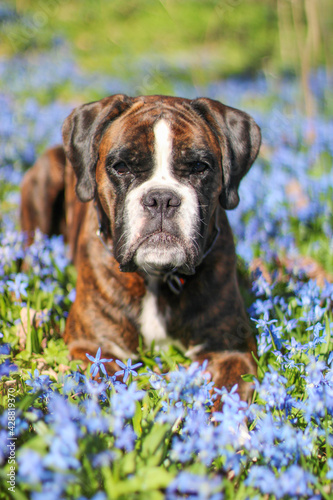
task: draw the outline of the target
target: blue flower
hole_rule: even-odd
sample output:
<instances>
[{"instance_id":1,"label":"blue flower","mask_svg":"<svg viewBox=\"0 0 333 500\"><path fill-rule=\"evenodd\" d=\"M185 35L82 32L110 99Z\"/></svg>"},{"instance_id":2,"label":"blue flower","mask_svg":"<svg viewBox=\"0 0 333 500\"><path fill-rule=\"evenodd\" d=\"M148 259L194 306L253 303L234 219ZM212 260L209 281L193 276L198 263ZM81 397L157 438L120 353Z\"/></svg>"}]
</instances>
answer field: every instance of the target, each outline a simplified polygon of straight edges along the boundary
<instances>
[{"instance_id":1,"label":"blue flower","mask_svg":"<svg viewBox=\"0 0 333 500\"><path fill-rule=\"evenodd\" d=\"M22 414L21 410L17 409L15 413L15 428L14 426L12 430L13 430L16 437L21 435L23 432L27 430L29 426L28 422ZM4 427L5 429L8 425L8 410L5 410L1 416L0 421L0 426Z\"/></svg>"},{"instance_id":2,"label":"blue flower","mask_svg":"<svg viewBox=\"0 0 333 500\"><path fill-rule=\"evenodd\" d=\"M98 468L96 467L110 466L110 465L116 457L116 453L113 452L109 450L105 450L98 453L92 457L92 463L93 467Z\"/></svg>"},{"instance_id":3,"label":"blue flower","mask_svg":"<svg viewBox=\"0 0 333 500\"><path fill-rule=\"evenodd\" d=\"M274 344L274 348L280 350L282 346L281 339L282 331L282 327L273 325L278 321L274 319L270 320L266 317L258 320L250 318L257 323L256 327L263 330L259 333L258 344L258 351L259 355L261 355L273 348L273 342Z\"/></svg>"},{"instance_id":4,"label":"blue flower","mask_svg":"<svg viewBox=\"0 0 333 500\"><path fill-rule=\"evenodd\" d=\"M302 376L306 381L309 387L317 387L325 381L324 375L324 371L327 367L323 361L319 361L315 356L311 356L308 363L306 367L306 375Z\"/></svg>"},{"instance_id":5,"label":"blue flower","mask_svg":"<svg viewBox=\"0 0 333 500\"><path fill-rule=\"evenodd\" d=\"M323 325L321 323L317 322L314 326L311 326L306 329L308 331L312 331L313 329L313 341L308 342L308 348L311 349L315 349L317 345L319 345L326 342L325 334L324 333L321 337L320 332L325 329Z\"/></svg>"},{"instance_id":6,"label":"blue flower","mask_svg":"<svg viewBox=\"0 0 333 500\"><path fill-rule=\"evenodd\" d=\"M18 366L12 363L11 362L9 358L6 358L0 365L0 378L3 377L8 377L11 372L18 371Z\"/></svg>"},{"instance_id":7,"label":"blue flower","mask_svg":"<svg viewBox=\"0 0 333 500\"><path fill-rule=\"evenodd\" d=\"M107 386L106 382L97 382L97 381L90 378L86 380L84 387L84 392L89 395L94 399L99 398L104 401L106 397L105 390Z\"/></svg>"},{"instance_id":8,"label":"blue flower","mask_svg":"<svg viewBox=\"0 0 333 500\"><path fill-rule=\"evenodd\" d=\"M71 301L69 302L74 302L76 297L76 290L74 287L69 293L67 296L67 298Z\"/></svg>"},{"instance_id":9,"label":"blue flower","mask_svg":"<svg viewBox=\"0 0 333 500\"><path fill-rule=\"evenodd\" d=\"M296 341L294 337L291 337L290 342L286 342L284 345L288 352L289 351L287 356L288 356L289 359L294 356L299 354L307 348L302 344L301 343Z\"/></svg>"},{"instance_id":10,"label":"blue flower","mask_svg":"<svg viewBox=\"0 0 333 500\"><path fill-rule=\"evenodd\" d=\"M125 419L132 418L134 415L136 407L136 402L144 397L145 393L144 391L139 391L138 392L135 381L128 386L124 385L116 386L116 394L113 395L111 401L112 414L121 418Z\"/></svg>"},{"instance_id":11,"label":"blue flower","mask_svg":"<svg viewBox=\"0 0 333 500\"><path fill-rule=\"evenodd\" d=\"M255 314L257 316L263 315L264 319L265 319L269 318L270 312L274 307L274 304L270 297L269 299L265 300L258 299L250 306L249 311L251 314Z\"/></svg>"},{"instance_id":12,"label":"blue flower","mask_svg":"<svg viewBox=\"0 0 333 500\"><path fill-rule=\"evenodd\" d=\"M81 421L82 425L85 425L89 433L98 433L103 432L107 433L112 425L111 416L109 415L105 415L102 413L100 404L96 400L92 399L86 399L81 403L80 408L84 412L81 417Z\"/></svg>"},{"instance_id":13,"label":"blue flower","mask_svg":"<svg viewBox=\"0 0 333 500\"><path fill-rule=\"evenodd\" d=\"M0 429L0 465L3 465L5 461L5 460L9 453L8 442L8 430L2 429Z\"/></svg>"},{"instance_id":14,"label":"blue flower","mask_svg":"<svg viewBox=\"0 0 333 500\"><path fill-rule=\"evenodd\" d=\"M327 460L327 463L328 471L326 475L327 479L332 480L333 480L333 459L331 458Z\"/></svg>"},{"instance_id":15,"label":"blue flower","mask_svg":"<svg viewBox=\"0 0 333 500\"><path fill-rule=\"evenodd\" d=\"M332 302L333 304L333 283L329 283L329 282L325 280L325 285L322 291L322 297L324 300L325 298L328 303L328 308Z\"/></svg>"},{"instance_id":16,"label":"blue flower","mask_svg":"<svg viewBox=\"0 0 333 500\"><path fill-rule=\"evenodd\" d=\"M255 278L253 282L252 289L256 296L263 296L270 297L272 294L273 285L268 283L268 281L264 278L263 274L259 268L257 268L255 274Z\"/></svg>"},{"instance_id":17,"label":"blue flower","mask_svg":"<svg viewBox=\"0 0 333 500\"><path fill-rule=\"evenodd\" d=\"M28 282L29 280L27 275L22 273L17 273L14 277L13 275L13 280L9 280L8 283L8 289L14 293L16 298L17 299L18 299L22 296L23 297L27 297L27 292L26 290L28 286Z\"/></svg>"},{"instance_id":18,"label":"blue flower","mask_svg":"<svg viewBox=\"0 0 333 500\"><path fill-rule=\"evenodd\" d=\"M135 441L137 437L131 425L125 425L127 426L121 428L121 432L118 434L114 444L114 446L120 449L124 449L127 453L133 450L135 445Z\"/></svg>"},{"instance_id":19,"label":"blue flower","mask_svg":"<svg viewBox=\"0 0 333 500\"><path fill-rule=\"evenodd\" d=\"M286 330L289 333L297 327L299 320L298 318L293 318L289 320L288 321L285 317L284 320L284 322Z\"/></svg>"},{"instance_id":20,"label":"blue flower","mask_svg":"<svg viewBox=\"0 0 333 500\"><path fill-rule=\"evenodd\" d=\"M210 377L206 372L207 362L206 360L201 367L197 361L193 363L186 369L185 367L181 366L176 370L169 373L169 381L164 390L173 406L180 402L186 403L186 405L198 408L208 406L212 406L213 402L210 393L214 384L209 381Z\"/></svg>"},{"instance_id":21,"label":"blue flower","mask_svg":"<svg viewBox=\"0 0 333 500\"><path fill-rule=\"evenodd\" d=\"M167 383L165 379L165 376L156 373L148 369L148 373L150 374L149 382L150 382L151 387L157 391L162 398L165 393L165 391L167 384Z\"/></svg>"},{"instance_id":22,"label":"blue flower","mask_svg":"<svg viewBox=\"0 0 333 500\"><path fill-rule=\"evenodd\" d=\"M123 369L121 370L116 372L114 376L118 376L123 375L123 382L125 383L127 380L130 374L134 376L137 376L137 371L136 373L135 369L142 366L142 363L137 363L133 365L131 359L128 359L127 363L125 364L121 361L116 359L116 363Z\"/></svg>"},{"instance_id":23,"label":"blue flower","mask_svg":"<svg viewBox=\"0 0 333 500\"><path fill-rule=\"evenodd\" d=\"M25 448L19 453L18 460L18 472L21 479L25 482L29 484L40 484L47 476L43 462L43 457L37 452L31 449Z\"/></svg>"},{"instance_id":24,"label":"blue flower","mask_svg":"<svg viewBox=\"0 0 333 500\"><path fill-rule=\"evenodd\" d=\"M331 351L328 358L327 364L330 365L332 363L333 357L333 351Z\"/></svg>"},{"instance_id":25,"label":"blue flower","mask_svg":"<svg viewBox=\"0 0 333 500\"><path fill-rule=\"evenodd\" d=\"M81 420L82 416L77 405L71 403L69 399L54 391L51 395L48 407L49 412L46 417L46 422L53 426L57 433L61 434L66 439L68 434L68 440L72 436L81 435L80 427L76 425Z\"/></svg>"},{"instance_id":26,"label":"blue flower","mask_svg":"<svg viewBox=\"0 0 333 500\"><path fill-rule=\"evenodd\" d=\"M279 482L279 491L276 492L278 498L299 496L300 497L307 497L312 494L313 490L310 485L315 483L315 479L313 475L303 469L303 468L296 464L293 464L285 471L280 475Z\"/></svg>"},{"instance_id":27,"label":"blue flower","mask_svg":"<svg viewBox=\"0 0 333 500\"><path fill-rule=\"evenodd\" d=\"M277 320L275 319L269 320L267 319L269 318L265 317L264 318L256 320L255 318L250 318L256 323L257 323L256 327L258 328L262 328L264 329L268 328L268 326L277 322Z\"/></svg>"},{"instance_id":28,"label":"blue flower","mask_svg":"<svg viewBox=\"0 0 333 500\"><path fill-rule=\"evenodd\" d=\"M60 470L65 471L68 469L76 469L80 467L80 463L75 456L78 450L78 446L75 440L72 436L68 433L65 440L60 436L58 436L52 440L49 452L43 459L43 465L48 468L55 470Z\"/></svg>"},{"instance_id":29,"label":"blue flower","mask_svg":"<svg viewBox=\"0 0 333 500\"><path fill-rule=\"evenodd\" d=\"M178 475L167 488L166 493L166 500L174 500L184 498L190 498L194 500L223 500L223 495L221 491L221 479L218 477L214 477L202 476L185 471L181 471Z\"/></svg>"},{"instance_id":30,"label":"blue flower","mask_svg":"<svg viewBox=\"0 0 333 500\"><path fill-rule=\"evenodd\" d=\"M32 491L31 496L31 500L61 500L64 498L63 494L65 490L68 483L72 481L73 483L73 477L66 472L64 473L55 472L53 473L48 473L48 475L43 481L41 485L41 490L36 491Z\"/></svg>"},{"instance_id":31,"label":"blue flower","mask_svg":"<svg viewBox=\"0 0 333 500\"><path fill-rule=\"evenodd\" d=\"M50 251L55 264L56 268L63 272L69 263L69 259L66 255L66 250L64 242L64 239L62 235L57 236L53 235L50 239L48 243L49 243Z\"/></svg>"},{"instance_id":32,"label":"blue flower","mask_svg":"<svg viewBox=\"0 0 333 500\"><path fill-rule=\"evenodd\" d=\"M35 393L40 392L44 393L48 393L50 390L51 386L53 383L50 379L48 375L40 375L38 370L36 368L34 371L34 376L29 370L28 373L31 379L26 380L25 383L32 388L32 392Z\"/></svg>"},{"instance_id":33,"label":"blue flower","mask_svg":"<svg viewBox=\"0 0 333 500\"><path fill-rule=\"evenodd\" d=\"M113 361L113 359L107 359L103 358L103 359L100 358L101 354L101 348L99 347L95 358L89 354L87 353L86 352L86 357L93 363L91 367L91 377L95 377L99 371L100 369L104 375L107 376L107 374L106 370L104 366L104 363Z\"/></svg>"},{"instance_id":34,"label":"blue flower","mask_svg":"<svg viewBox=\"0 0 333 500\"><path fill-rule=\"evenodd\" d=\"M247 479L245 480L245 484L251 486L258 488L263 494L274 494L276 495L279 490L279 485L275 475L269 467L265 466L253 465L250 470Z\"/></svg>"},{"instance_id":35,"label":"blue flower","mask_svg":"<svg viewBox=\"0 0 333 500\"><path fill-rule=\"evenodd\" d=\"M96 493L96 495L95 495L90 499L93 500L107 500L107 497L105 493L100 491L101 492Z\"/></svg>"},{"instance_id":36,"label":"blue flower","mask_svg":"<svg viewBox=\"0 0 333 500\"><path fill-rule=\"evenodd\" d=\"M264 378L260 384L256 380L255 386L260 398L266 401L266 409L271 410L275 408L280 410L285 409L287 402L289 406L292 403L288 396L288 392L290 392L292 388L286 389L287 379L281 375L271 366L269 366L269 371L265 372Z\"/></svg>"},{"instance_id":37,"label":"blue flower","mask_svg":"<svg viewBox=\"0 0 333 500\"><path fill-rule=\"evenodd\" d=\"M8 343L4 343L0 345L0 355L9 355L11 351L11 345Z\"/></svg>"}]
</instances>

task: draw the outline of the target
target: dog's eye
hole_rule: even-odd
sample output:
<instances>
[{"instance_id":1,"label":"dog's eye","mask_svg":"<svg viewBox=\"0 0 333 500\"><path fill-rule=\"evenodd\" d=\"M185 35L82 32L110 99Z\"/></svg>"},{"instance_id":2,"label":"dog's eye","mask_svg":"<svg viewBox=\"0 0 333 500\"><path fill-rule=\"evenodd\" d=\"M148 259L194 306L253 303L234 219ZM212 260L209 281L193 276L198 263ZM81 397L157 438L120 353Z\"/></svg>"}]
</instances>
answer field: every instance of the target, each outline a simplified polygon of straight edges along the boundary
<instances>
[{"instance_id":1,"label":"dog's eye","mask_svg":"<svg viewBox=\"0 0 333 500\"><path fill-rule=\"evenodd\" d=\"M198 174L202 173L206 171L208 167L208 164L200 161L195 161L190 164L191 170L192 168L191 173L194 174Z\"/></svg>"},{"instance_id":2,"label":"dog's eye","mask_svg":"<svg viewBox=\"0 0 333 500\"><path fill-rule=\"evenodd\" d=\"M116 163L112 168L116 171L118 175L124 175L130 172L130 171L126 163L121 161L121 162Z\"/></svg>"}]
</instances>

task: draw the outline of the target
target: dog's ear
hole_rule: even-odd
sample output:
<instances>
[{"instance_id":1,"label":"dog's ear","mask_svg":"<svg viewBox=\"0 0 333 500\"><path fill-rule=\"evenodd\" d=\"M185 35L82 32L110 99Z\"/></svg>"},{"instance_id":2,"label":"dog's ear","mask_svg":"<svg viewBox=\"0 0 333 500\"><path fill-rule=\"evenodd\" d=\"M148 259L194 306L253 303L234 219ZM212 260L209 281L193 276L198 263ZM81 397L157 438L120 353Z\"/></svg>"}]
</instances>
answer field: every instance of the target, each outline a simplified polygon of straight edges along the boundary
<instances>
[{"instance_id":1,"label":"dog's ear","mask_svg":"<svg viewBox=\"0 0 333 500\"><path fill-rule=\"evenodd\" d=\"M77 177L76 192L79 199L84 202L89 201L94 198L96 188L95 169L98 158L98 151L101 140L106 129L110 124L114 120L130 106L132 102L130 98L121 94L117 94L92 103L85 104L77 108L68 116L63 125L62 131L64 147L66 155L72 165Z\"/></svg>"},{"instance_id":2,"label":"dog's ear","mask_svg":"<svg viewBox=\"0 0 333 500\"><path fill-rule=\"evenodd\" d=\"M261 136L260 129L251 117L246 113L224 105L217 101L206 98L199 98L191 101L191 105L199 115L203 117L219 141L222 157L222 190L220 196L220 202L223 208L228 209L233 209L238 205L239 201L238 189L241 179L248 171L258 154L261 141Z\"/></svg>"}]
</instances>

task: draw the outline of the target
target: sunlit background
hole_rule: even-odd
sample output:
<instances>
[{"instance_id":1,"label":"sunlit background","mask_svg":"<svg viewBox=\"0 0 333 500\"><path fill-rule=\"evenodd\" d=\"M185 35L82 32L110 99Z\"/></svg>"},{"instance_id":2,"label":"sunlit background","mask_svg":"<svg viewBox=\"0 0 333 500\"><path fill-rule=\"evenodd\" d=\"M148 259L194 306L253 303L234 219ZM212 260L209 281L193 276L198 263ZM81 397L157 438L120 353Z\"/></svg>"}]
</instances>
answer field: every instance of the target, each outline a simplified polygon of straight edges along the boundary
<instances>
[{"instance_id":1,"label":"sunlit background","mask_svg":"<svg viewBox=\"0 0 333 500\"><path fill-rule=\"evenodd\" d=\"M0 3L0 16L2 39L1 54L7 57L18 55L28 58L39 52L53 49L54 66L58 65L57 52L63 59L65 54L72 57L82 69L92 72L101 72L112 80L125 80L135 94L167 93L172 94L181 89L181 84L191 87L198 93L207 85L229 76L251 76L261 74L268 78L275 78L281 75L301 75L307 114L314 113L315 104L307 79L311 70L320 68L325 71L332 68L333 24L331 0L127 0L69 0L19 0ZM68 89L57 89L57 94L68 98ZM93 95L99 91L86 88L86 93ZM115 87L119 91L123 85L120 81Z\"/></svg>"}]
</instances>

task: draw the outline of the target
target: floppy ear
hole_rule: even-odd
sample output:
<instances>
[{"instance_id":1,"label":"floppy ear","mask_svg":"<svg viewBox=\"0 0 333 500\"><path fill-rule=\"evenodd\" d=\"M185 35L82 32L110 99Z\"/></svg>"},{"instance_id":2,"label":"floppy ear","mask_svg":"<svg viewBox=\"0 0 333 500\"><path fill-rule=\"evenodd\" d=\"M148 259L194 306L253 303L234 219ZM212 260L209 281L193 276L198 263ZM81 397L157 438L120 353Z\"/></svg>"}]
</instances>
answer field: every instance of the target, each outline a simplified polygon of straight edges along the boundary
<instances>
[{"instance_id":1,"label":"floppy ear","mask_svg":"<svg viewBox=\"0 0 333 500\"><path fill-rule=\"evenodd\" d=\"M234 209L239 203L238 187L243 176L247 173L258 154L261 141L261 136L260 129L251 117L246 113L224 105L217 101L206 98L199 98L191 101L191 105L205 120L219 141L222 155L222 190L220 196L220 202L223 208L228 209Z\"/></svg>"},{"instance_id":2,"label":"floppy ear","mask_svg":"<svg viewBox=\"0 0 333 500\"><path fill-rule=\"evenodd\" d=\"M64 147L66 155L73 167L77 178L76 191L78 197L81 201L86 202L94 198L96 188L95 169L98 158L98 151L101 140L106 129L114 119L115 119L126 109L131 105L131 99L125 95L117 94L92 103L85 104L77 108L68 116L63 125L62 131Z\"/></svg>"}]
</instances>

